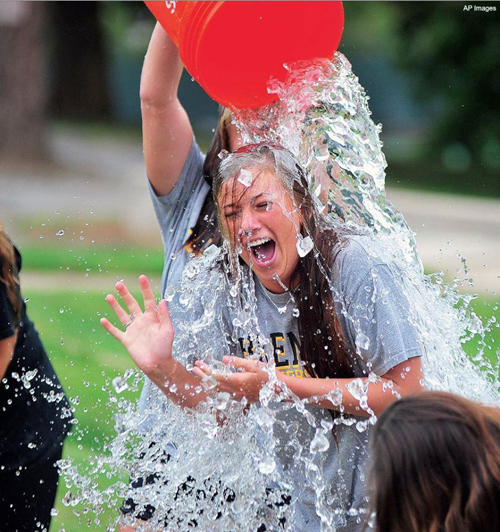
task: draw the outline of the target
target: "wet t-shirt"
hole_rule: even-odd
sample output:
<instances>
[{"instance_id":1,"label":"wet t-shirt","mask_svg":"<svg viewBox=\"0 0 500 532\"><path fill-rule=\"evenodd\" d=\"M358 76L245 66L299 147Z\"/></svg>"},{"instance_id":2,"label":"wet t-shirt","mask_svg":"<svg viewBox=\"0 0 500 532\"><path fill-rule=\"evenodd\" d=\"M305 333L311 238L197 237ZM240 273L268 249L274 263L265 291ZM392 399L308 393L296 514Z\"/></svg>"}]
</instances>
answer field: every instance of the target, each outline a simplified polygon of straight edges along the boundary
<instances>
[{"instance_id":1,"label":"wet t-shirt","mask_svg":"<svg viewBox=\"0 0 500 532\"><path fill-rule=\"evenodd\" d=\"M0 340L12 337L18 329L18 334L13 357L0 384L0 471L11 471L34 462L60 445L69 431L72 412L61 385L49 360L36 330L26 313L26 305L20 295L21 313L19 322L16 321L13 307L7 295L5 284L0 280ZM16 259L19 272L21 265L21 258L16 248Z\"/></svg>"},{"instance_id":2,"label":"wet t-shirt","mask_svg":"<svg viewBox=\"0 0 500 532\"><path fill-rule=\"evenodd\" d=\"M422 348L417 331L411 321L408 302L395 272L368 247L365 237L344 238L335 253L335 261L331 268L331 280L336 310L347 343L353 353L358 349L354 359L355 377L365 377L371 372L381 377L397 364L413 357L422 355ZM338 512L335 524L341 530L358 530L357 515L363 515L368 505L365 483L367 471L369 428L366 417L349 416L351 425L342 424L336 425L337 444L330 430L324 433L330 445L326 451L316 453L313 460L326 487L323 500L329 499L328 507ZM315 508L315 497L311 481L306 479L304 456L308 456L310 445L322 420L330 424L333 418L328 410L310 406L305 407L315 419L315 427L306 421L305 416L287 403L278 403L273 406L279 411L274 433L277 444L276 452L280 467L293 479L294 487L295 516L294 531L320 530L320 521ZM256 279L257 315L260 331L271 343L277 370L297 378L308 378L301 361L298 327L298 320L294 315L295 306L288 293L280 294L269 293ZM239 339L239 356L247 356L251 348L243 337Z\"/></svg>"}]
</instances>

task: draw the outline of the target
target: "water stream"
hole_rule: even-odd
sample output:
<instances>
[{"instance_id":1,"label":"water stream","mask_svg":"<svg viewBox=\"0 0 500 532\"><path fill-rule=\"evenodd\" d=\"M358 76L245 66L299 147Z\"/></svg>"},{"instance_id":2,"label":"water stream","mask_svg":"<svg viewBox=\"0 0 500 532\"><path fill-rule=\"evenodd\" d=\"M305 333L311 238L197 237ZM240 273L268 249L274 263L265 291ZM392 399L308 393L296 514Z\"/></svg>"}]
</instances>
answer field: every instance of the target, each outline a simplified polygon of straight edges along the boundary
<instances>
[{"instance_id":1,"label":"water stream","mask_svg":"<svg viewBox=\"0 0 500 532\"><path fill-rule=\"evenodd\" d=\"M143 530L193 530L195 523L199 530L248 531L294 530L296 488L300 477L302 493L321 522L321 530L333 530L345 523L346 516L362 521L366 506L348 507L342 476L350 473L340 470L338 486L329 485L324 472L333 453L332 426L344 438L341 426L349 427L353 445L363 445L375 417L366 404L366 383L356 380L349 390L368 417L317 415L317 410L279 384L272 369L257 404L232 401L227 394L214 392L205 407L188 413L168 401L158 389L153 392L147 412L139 413L135 404L121 399L122 390L139 385L141 377L138 372L129 372L115 381L112 391L117 436L106 445L105 453L79 468L68 459L61 465L68 491L64 502L84 515L98 516L103 506L118 507L130 494L128 482L118 481L103 490L99 478L117 475L149 479L133 491L137 509L154 514ZM498 368L492 366L480 350L471 362L462 346L474 336L484 337L495 323L483 324L469 306L473 296L459 294L460 279L448 286L439 274L425 275L416 249L414 234L384 192L386 161L380 139L381 126L373 124L366 95L346 58L338 52L332 61L291 65L288 82L272 82L269 89L279 96L279 101L259 110L242 112L235 118L245 143L264 141L285 146L303 163L310 180L310 187L322 209L340 235L359 235L366 242L373 241L373 257L383 251L409 304L410 316L422 344L426 387L456 392L474 399L500 404ZM242 337L253 349L253 357L274 361L272 344L262 335L256 315L256 290L254 278L235 261L224 260L232 252L227 245L221 249L213 247L186 267L181 283L165 293L176 329L174 351L187 366L202 358L216 371L221 369L221 355L231 353ZM295 466L285 472L276 459L276 448L283 448ZM342 394L331 394L330 401L342 405ZM120 517L121 524L134 523L133 517ZM209 378L202 385L206 391L214 388ZM292 297L283 305L294 307ZM226 264L236 264L237 274ZM359 336L360 345L370 341Z\"/></svg>"}]
</instances>

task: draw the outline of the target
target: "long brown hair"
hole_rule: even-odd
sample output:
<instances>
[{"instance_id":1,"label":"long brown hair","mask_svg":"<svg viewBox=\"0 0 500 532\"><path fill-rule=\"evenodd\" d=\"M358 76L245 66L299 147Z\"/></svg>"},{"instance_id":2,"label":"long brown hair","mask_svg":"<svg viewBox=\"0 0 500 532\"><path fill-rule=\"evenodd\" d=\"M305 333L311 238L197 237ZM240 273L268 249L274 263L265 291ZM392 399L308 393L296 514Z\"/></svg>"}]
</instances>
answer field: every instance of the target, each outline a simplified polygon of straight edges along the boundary
<instances>
[{"instance_id":1,"label":"long brown hair","mask_svg":"<svg viewBox=\"0 0 500 532\"><path fill-rule=\"evenodd\" d=\"M292 287L298 279L298 287L296 300L299 312L298 325L301 346L300 353L306 369L313 376L322 378L329 377L354 377L352 353L347 350L342 329L336 312L329 278L331 266L334 260L335 245L337 241L336 233L327 223L325 218L321 215L309 190L304 171L293 155L283 147L264 144L256 144L242 147L233 154L226 157L221 164L213 185L214 197L216 201L223 182L236 175L242 168L257 167L261 170L271 170L290 193L296 207L301 214L302 221L300 231L303 237L311 236L316 248L304 257L299 258L298 265L292 276ZM219 222L222 227L222 219L220 214Z\"/></svg>"},{"instance_id":2,"label":"long brown hair","mask_svg":"<svg viewBox=\"0 0 500 532\"><path fill-rule=\"evenodd\" d=\"M500 528L500 409L481 405L446 392L423 392L395 402L381 415L371 435L372 467L370 474L370 483L372 490L372 509L375 513L376 532L498 532Z\"/></svg>"},{"instance_id":3,"label":"long brown hair","mask_svg":"<svg viewBox=\"0 0 500 532\"><path fill-rule=\"evenodd\" d=\"M0 281L5 285L8 299L14 310L16 322L20 320L21 305L19 293L19 280L14 247L11 241L4 231L0 221Z\"/></svg>"},{"instance_id":4,"label":"long brown hair","mask_svg":"<svg viewBox=\"0 0 500 532\"><path fill-rule=\"evenodd\" d=\"M213 198L213 194L209 193L205 200L196 223L183 247L187 247L190 251L196 254L201 254L210 244L221 245L222 239L217 223L216 209ZM218 124L204 162L203 169L203 176L210 186L212 186L213 179L216 174L220 161L218 156L221 151L230 149L230 140L228 131L228 127L231 123L232 118L231 113L227 108L220 106Z\"/></svg>"}]
</instances>

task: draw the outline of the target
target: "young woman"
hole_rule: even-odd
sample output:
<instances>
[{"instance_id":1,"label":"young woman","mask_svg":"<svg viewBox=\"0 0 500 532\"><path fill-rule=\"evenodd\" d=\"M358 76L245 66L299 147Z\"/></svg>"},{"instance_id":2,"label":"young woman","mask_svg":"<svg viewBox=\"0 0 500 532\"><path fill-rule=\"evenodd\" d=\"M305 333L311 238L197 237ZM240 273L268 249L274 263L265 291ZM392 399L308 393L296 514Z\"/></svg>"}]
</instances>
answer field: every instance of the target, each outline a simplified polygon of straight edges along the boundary
<instances>
[{"instance_id":1,"label":"young woman","mask_svg":"<svg viewBox=\"0 0 500 532\"><path fill-rule=\"evenodd\" d=\"M419 532L423 531L456 532L497 532L500 528L500 409L482 405L445 392L427 392L405 398L392 405L382 414L372 432L371 441L372 468L370 478L372 493L372 508L375 513L375 531L386 532Z\"/></svg>"},{"instance_id":2,"label":"young woman","mask_svg":"<svg viewBox=\"0 0 500 532\"><path fill-rule=\"evenodd\" d=\"M296 409L283 408L276 420L298 427L296 434L302 449L310 449L316 427L332 426L332 410L337 412L335 430L323 434L328 441L323 452L314 458L329 489L328 499L336 509L334 526L341 530L359 529L359 514L365 510L367 504L363 478L367 455L369 424L362 419L378 414L398 397L422 389L421 343L411 320L409 304L391 266L373 252L373 244L368 238L342 235L320 214L309 192L303 171L293 156L284 148L266 145L251 145L223 157L214 185L214 193L225 250L222 261L215 266L225 273L227 304L221 306L218 323L226 323L228 341L219 350L228 371L216 373L203 361L190 373L172 353L174 330L164 299L157 306L147 278L140 276L145 308L144 313L123 283L116 283L117 290L129 309L127 313L112 295L106 297L126 331L119 330L106 319L101 320L103 326L125 346L135 362L166 395L180 405L193 408L207 399L207 391L200 391L200 382L212 377L217 383L217 391L229 393L233 399L258 403L263 386L275 377L278 391L284 388L290 396L306 402L305 409L316 419L314 423ZM304 480L303 464L293 458L287 445L291 435L276 430L276 460L293 481L295 518L292 530L319 530L321 519L316 510L314 493ZM250 279L253 319L241 326L231 314L231 301L244 279ZM259 351L271 354L262 362L255 361L251 355Z\"/></svg>"},{"instance_id":3,"label":"young woman","mask_svg":"<svg viewBox=\"0 0 500 532\"><path fill-rule=\"evenodd\" d=\"M21 256L2 229L0 224L0 453L0 510L2 529L22 532L48 531L58 483L57 461L61 458L63 442L70 429L72 410L32 322L26 314L26 304L22 297L19 282L19 273L21 266Z\"/></svg>"}]
</instances>

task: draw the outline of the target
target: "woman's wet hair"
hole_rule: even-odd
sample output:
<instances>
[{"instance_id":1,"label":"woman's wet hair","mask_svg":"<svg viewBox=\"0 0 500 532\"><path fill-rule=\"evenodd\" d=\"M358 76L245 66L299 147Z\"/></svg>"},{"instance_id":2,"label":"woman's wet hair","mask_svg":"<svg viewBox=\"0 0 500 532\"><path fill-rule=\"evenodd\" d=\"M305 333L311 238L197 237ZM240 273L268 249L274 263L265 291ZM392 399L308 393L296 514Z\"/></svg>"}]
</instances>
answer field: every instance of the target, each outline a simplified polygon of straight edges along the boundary
<instances>
[{"instance_id":1,"label":"woman's wet hair","mask_svg":"<svg viewBox=\"0 0 500 532\"><path fill-rule=\"evenodd\" d=\"M213 183L214 202L218 204L217 199L223 183L236 177L242 169L258 169L259 173L269 171L273 173L290 196L301 217L301 225L299 229L301 237L310 237L316 247L304 257L300 258L296 269L293 273L291 286L298 286L296 297L297 307L299 311L298 325L301 347L301 358L309 374L318 377L354 377L353 354L346 349L341 326L335 309L333 297L328 276L334 260L335 245L337 241L336 233L321 214L309 189L305 172L293 154L283 147L269 144L255 144L242 147L232 154L224 153ZM224 226L219 216L220 227Z\"/></svg>"},{"instance_id":2,"label":"woman's wet hair","mask_svg":"<svg viewBox=\"0 0 500 532\"><path fill-rule=\"evenodd\" d=\"M221 245L222 241L216 219L216 208L213 199L213 195L208 193L195 226L191 228L191 232L183 247L196 254L201 254L210 244ZM217 171L220 162L219 153L223 150L230 150L230 139L228 129L232 122L232 116L231 111L227 108L220 106L218 124L204 162L203 169L203 177L208 184L212 187L212 183Z\"/></svg>"},{"instance_id":3,"label":"woman's wet hair","mask_svg":"<svg viewBox=\"0 0 500 532\"><path fill-rule=\"evenodd\" d=\"M372 510L375 514L376 532L497 532L500 528L500 409L479 404L446 392L423 392L403 399L391 405L380 417L371 434L371 453L372 465L370 476Z\"/></svg>"},{"instance_id":4,"label":"woman's wet hair","mask_svg":"<svg viewBox=\"0 0 500 532\"><path fill-rule=\"evenodd\" d=\"M3 230L2 224L0 221L0 281L4 283L9 301L13 307L16 321L19 321L21 310L20 293L18 273L14 246L10 239Z\"/></svg>"}]
</instances>

